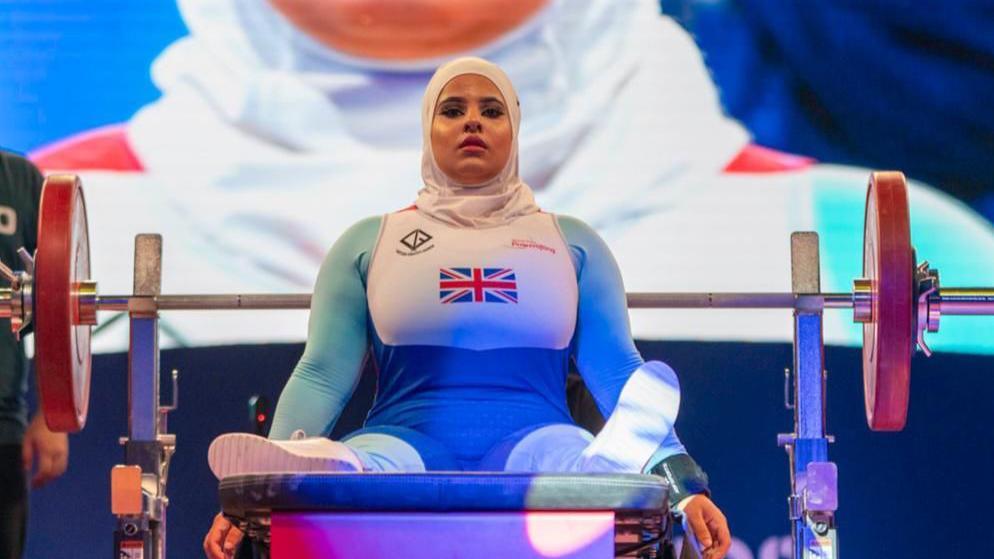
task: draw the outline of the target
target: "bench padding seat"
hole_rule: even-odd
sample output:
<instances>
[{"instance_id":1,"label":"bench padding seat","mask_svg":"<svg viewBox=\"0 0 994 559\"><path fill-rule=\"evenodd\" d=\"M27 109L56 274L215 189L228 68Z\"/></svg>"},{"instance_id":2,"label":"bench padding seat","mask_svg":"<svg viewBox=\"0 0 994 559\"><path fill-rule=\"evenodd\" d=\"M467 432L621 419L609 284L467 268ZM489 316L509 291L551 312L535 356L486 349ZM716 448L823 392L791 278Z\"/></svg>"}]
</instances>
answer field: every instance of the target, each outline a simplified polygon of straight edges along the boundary
<instances>
[{"instance_id":1,"label":"bench padding seat","mask_svg":"<svg viewBox=\"0 0 994 559\"><path fill-rule=\"evenodd\" d=\"M621 512L664 512L668 505L668 486L662 478L650 475L626 474L549 474L431 472L427 473L322 473L242 475L222 479L219 487L221 506L227 516L245 518L278 511L407 511L433 512L464 511L523 511L530 510L563 511L610 510Z\"/></svg>"}]
</instances>

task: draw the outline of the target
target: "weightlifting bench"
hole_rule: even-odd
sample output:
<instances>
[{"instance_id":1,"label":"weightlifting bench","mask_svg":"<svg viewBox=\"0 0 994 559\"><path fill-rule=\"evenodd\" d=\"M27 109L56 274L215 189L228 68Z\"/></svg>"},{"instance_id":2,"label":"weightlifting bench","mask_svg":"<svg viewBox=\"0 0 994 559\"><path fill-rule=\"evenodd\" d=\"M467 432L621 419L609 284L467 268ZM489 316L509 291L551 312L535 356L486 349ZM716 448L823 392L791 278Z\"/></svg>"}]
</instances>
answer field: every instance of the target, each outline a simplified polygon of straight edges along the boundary
<instances>
[{"instance_id":1,"label":"weightlifting bench","mask_svg":"<svg viewBox=\"0 0 994 559\"><path fill-rule=\"evenodd\" d=\"M598 559L671 556L671 518L668 511L668 484L658 476L630 474L547 474L434 472L406 474L366 473L274 474L230 476L219 483L220 500L224 514L237 523L252 541L257 556L266 559L384 558L427 559L478 557L529 559L549 558Z\"/></svg>"}]
</instances>

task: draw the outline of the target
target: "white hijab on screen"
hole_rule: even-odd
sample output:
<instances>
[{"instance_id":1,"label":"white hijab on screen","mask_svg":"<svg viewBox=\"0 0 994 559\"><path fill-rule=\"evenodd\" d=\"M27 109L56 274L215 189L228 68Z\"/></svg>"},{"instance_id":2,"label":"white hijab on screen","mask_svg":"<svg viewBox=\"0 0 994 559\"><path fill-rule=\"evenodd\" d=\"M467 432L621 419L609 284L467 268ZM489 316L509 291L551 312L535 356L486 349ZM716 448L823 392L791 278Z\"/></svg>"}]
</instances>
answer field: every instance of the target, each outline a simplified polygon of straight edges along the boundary
<instances>
[{"instance_id":1,"label":"white hijab on screen","mask_svg":"<svg viewBox=\"0 0 994 559\"><path fill-rule=\"evenodd\" d=\"M518 138L520 126L520 104L509 78L498 66L477 57L462 57L440 67L430 80L423 99L422 111L423 147L421 170L424 187L419 193L416 203L418 209L436 219L455 226L479 228L505 224L518 217L539 211L531 190L519 177L518 152ZM511 124L512 142L508 159L499 173L484 183L470 185L459 183L444 173L437 163L431 148L431 130L438 100L445 86L456 77L473 73L487 79L495 85L503 98Z\"/></svg>"}]
</instances>

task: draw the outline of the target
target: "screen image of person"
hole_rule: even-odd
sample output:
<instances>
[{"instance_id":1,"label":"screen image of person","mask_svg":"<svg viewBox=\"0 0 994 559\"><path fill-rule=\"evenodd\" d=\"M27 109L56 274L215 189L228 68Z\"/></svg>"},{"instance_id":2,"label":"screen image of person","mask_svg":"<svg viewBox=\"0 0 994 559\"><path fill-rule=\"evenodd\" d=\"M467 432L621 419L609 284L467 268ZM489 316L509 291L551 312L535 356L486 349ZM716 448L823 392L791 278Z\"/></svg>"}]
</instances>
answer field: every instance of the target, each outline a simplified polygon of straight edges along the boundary
<instances>
[{"instance_id":1,"label":"screen image of person","mask_svg":"<svg viewBox=\"0 0 994 559\"><path fill-rule=\"evenodd\" d=\"M167 48L152 65L152 76L163 96L124 122L40 149L32 155L45 170L78 170L83 176L91 216L94 271L104 293L129 291L132 234L153 230L164 233L164 292L293 292L310 290L325 250L354 220L408 205L419 158L418 102L434 69L457 55L479 55L504 67L518 89L523 113L521 173L541 204L583 219L597 230L613 249L630 291L788 291L790 284L789 233L813 229L821 234L822 290L850 292L852 279L862 275L862 221L868 169L824 165L752 145L744 128L723 114L715 88L690 36L660 11L656 0L532 0L523 2L420 0L407 10L388 0L321 2L267 0L180 0L179 6L190 33ZM913 237L919 254L942 272L944 284L989 284L994 278L994 263L994 231L967 207L927 186L911 184ZM633 333L640 339L791 340L791 323L785 312L683 311L633 311ZM191 313L164 316L166 345L300 340L305 330L306 312L218 315L209 322ZM994 344L967 320L947 321L934 339L936 349L990 352ZM859 344L860 329L845 312L826 313L825 339L830 343ZM96 349L123 349L127 334L123 322L103 330L96 338Z\"/></svg>"}]
</instances>

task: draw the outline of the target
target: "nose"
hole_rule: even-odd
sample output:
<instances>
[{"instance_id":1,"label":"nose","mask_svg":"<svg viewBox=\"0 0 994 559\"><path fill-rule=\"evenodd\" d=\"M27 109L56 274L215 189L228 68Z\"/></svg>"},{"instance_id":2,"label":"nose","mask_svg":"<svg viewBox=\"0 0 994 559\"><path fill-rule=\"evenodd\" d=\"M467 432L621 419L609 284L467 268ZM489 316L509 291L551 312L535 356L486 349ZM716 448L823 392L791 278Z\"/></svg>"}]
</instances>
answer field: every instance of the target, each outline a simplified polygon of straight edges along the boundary
<instances>
[{"instance_id":1,"label":"nose","mask_svg":"<svg viewBox=\"0 0 994 559\"><path fill-rule=\"evenodd\" d=\"M479 133L482 129L482 123L478 119L474 118L469 118L464 125L464 131L467 133Z\"/></svg>"}]
</instances>

